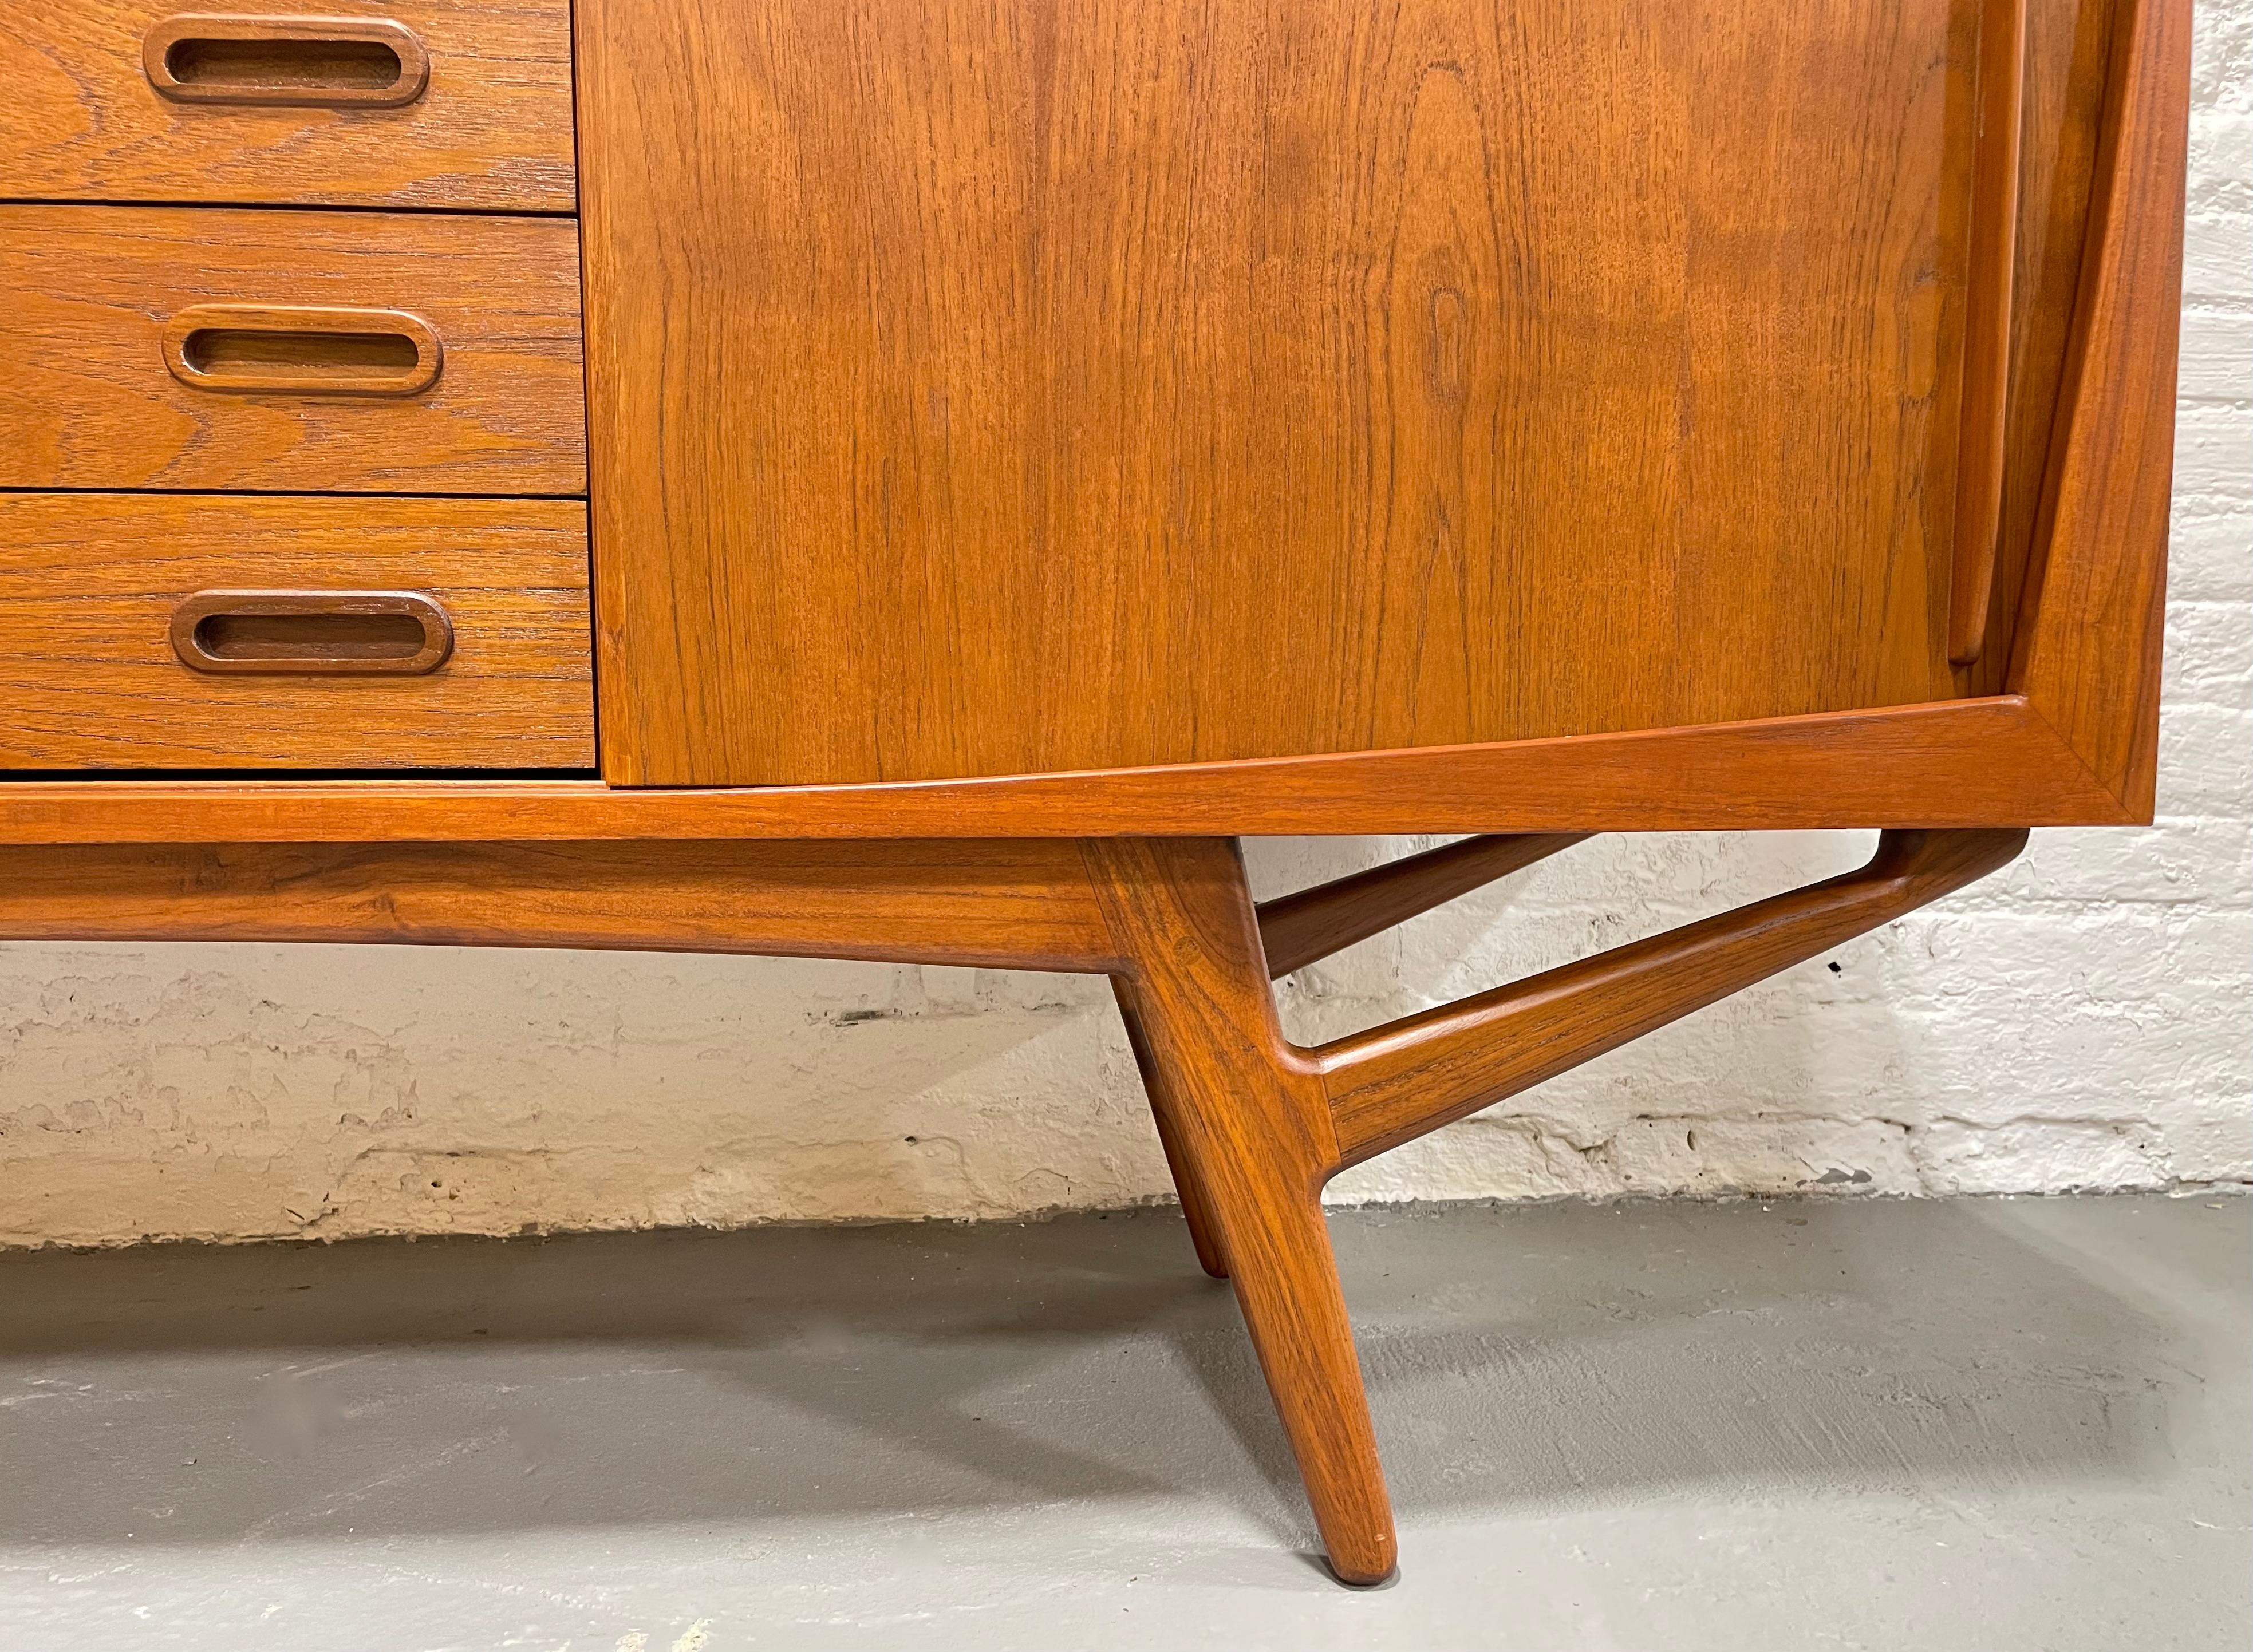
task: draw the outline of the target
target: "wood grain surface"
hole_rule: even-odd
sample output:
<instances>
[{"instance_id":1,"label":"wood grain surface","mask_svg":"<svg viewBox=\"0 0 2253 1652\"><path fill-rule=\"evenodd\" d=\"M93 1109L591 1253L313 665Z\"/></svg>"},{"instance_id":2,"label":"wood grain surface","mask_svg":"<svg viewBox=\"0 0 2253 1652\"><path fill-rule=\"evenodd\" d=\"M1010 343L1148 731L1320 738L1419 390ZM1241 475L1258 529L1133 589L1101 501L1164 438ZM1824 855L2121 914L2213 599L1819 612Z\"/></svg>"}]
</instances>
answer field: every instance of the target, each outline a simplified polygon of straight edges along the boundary
<instances>
[{"instance_id":1,"label":"wood grain surface","mask_svg":"<svg viewBox=\"0 0 2253 1652\"><path fill-rule=\"evenodd\" d=\"M1040 4L584 0L577 10L607 775L631 784L914 779L1549 736L1916 701L1954 694L1944 631L1977 7L1968 0L1825 0L1780 7L1603 0L1049 0Z\"/></svg>"},{"instance_id":2,"label":"wood grain surface","mask_svg":"<svg viewBox=\"0 0 2253 1652\"><path fill-rule=\"evenodd\" d=\"M303 766L352 769L591 767L594 742L583 506L575 502L282 498L213 495L0 493L0 767L36 770ZM174 653L170 624L182 600L206 589L280 588L416 590L437 601L454 624L453 656L427 676L215 675L188 669Z\"/></svg>"},{"instance_id":3,"label":"wood grain surface","mask_svg":"<svg viewBox=\"0 0 2253 1652\"><path fill-rule=\"evenodd\" d=\"M400 108L333 108L177 101L157 94L143 66L143 43L153 27L178 11L248 11L253 8L180 5L167 0L0 0L0 196L42 199L317 204L568 212L575 206L568 0L390 0L365 12L408 27L430 54L429 80L421 97ZM338 14L337 5L261 9L279 15Z\"/></svg>"},{"instance_id":4,"label":"wood grain surface","mask_svg":"<svg viewBox=\"0 0 2253 1652\"><path fill-rule=\"evenodd\" d=\"M0 849L0 938L212 939L555 947L749 953L1095 971L1114 967L1118 956L1076 843L896 841L883 844L710 843L661 845L401 844L383 847L194 845Z\"/></svg>"},{"instance_id":5,"label":"wood grain surface","mask_svg":"<svg viewBox=\"0 0 2253 1652\"><path fill-rule=\"evenodd\" d=\"M572 495L586 490L575 227L567 220L136 207L0 206L0 350L10 393L0 399L0 488L189 488ZM166 368L166 324L179 310L207 304L400 310L429 323L443 349L443 367L427 390L396 397L192 387Z\"/></svg>"}]
</instances>

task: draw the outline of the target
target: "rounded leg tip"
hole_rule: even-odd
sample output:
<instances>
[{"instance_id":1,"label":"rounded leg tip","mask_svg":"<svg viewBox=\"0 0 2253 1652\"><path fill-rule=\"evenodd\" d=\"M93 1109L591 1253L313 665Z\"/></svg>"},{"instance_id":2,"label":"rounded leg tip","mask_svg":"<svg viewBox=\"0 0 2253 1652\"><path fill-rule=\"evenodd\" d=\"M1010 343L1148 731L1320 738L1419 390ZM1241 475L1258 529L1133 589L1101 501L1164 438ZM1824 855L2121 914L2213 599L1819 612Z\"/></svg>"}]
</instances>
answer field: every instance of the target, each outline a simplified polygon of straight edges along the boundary
<instances>
[{"instance_id":1,"label":"rounded leg tip","mask_svg":"<svg viewBox=\"0 0 2253 1652\"><path fill-rule=\"evenodd\" d=\"M1379 1574L1367 1575L1345 1570L1332 1563L1329 1569L1336 1581L1348 1587L1357 1590L1373 1590L1387 1586L1397 1581L1399 1573L1397 1565Z\"/></svg>"},{"instance_id":2,"label":"rounded leg tip","mask_svg":"<svg viewBox=\"0 0 2253 1652\"><path fill-rule=\"evenodd\" d=\"M1325 1557L1329 1569L1336 1581L1350 1588L1367 1590L1386 1586L1397 1580L1399 1574L1396 1550L1388 1543L1377 1551L1344 1559L1334 1554Z\"/></svg>"}]
</instances>

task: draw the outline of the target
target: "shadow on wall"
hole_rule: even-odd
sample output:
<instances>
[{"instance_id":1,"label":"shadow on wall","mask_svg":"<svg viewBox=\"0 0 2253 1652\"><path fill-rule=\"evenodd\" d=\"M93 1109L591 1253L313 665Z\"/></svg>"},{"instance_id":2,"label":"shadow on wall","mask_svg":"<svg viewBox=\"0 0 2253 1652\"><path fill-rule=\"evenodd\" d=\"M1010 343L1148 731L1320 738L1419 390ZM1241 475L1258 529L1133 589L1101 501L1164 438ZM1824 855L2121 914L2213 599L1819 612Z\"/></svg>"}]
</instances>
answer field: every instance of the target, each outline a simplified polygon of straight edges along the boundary
<instances>
[{"instance_id":1,"label":"shadow on wall","mask_svg":"<svg viewBox=\"0 0 2253 1652\"><path fill-rule=\"evenodd\" d=\"M648 1233L570 1238L0 1255L0 1543L161 1543L819 1516L1141 1498L1162 1491L1227 1502L1296 1544L1310 1538L1293 1469L1226 1289L1197 1275L1175 1216L1154 1210L1036 1224ZM1624 1501L1698 1483L1856 1489L2124 1477L2166 1448L2168 1390L2185 1381L2168 1330L1976 1205L1822 1203L1454 1208L1343 1214L1334 1220L1396 1498L1404 1517Z\"/></svg>"},{"instance_id":2,"label":"shadow on wall","mask_svg":"<svg viewBox=\"0 0 2253 1652\"><path fill-rule=\"evenodd\" d=\"M512 1233L526 1226L593 1229L791 1219L996 1216L1060 1204L1120 1204L1156 1192L1166 1176L1121 1034L1099 979L789 959L372 947L27 945L0 947L0 1243L100 1244L153 1237L352 1237L385 1231Z\"/></svg>"}]
</instances>

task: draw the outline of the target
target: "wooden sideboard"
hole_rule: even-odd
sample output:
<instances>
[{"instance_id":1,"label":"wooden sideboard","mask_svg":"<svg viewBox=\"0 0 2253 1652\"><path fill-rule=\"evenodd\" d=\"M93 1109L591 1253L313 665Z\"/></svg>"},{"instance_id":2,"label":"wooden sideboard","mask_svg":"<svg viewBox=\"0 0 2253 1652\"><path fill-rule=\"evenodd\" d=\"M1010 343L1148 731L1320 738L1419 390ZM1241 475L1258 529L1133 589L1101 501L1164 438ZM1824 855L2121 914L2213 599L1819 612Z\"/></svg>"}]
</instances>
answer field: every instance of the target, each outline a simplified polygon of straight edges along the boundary
<instances>
[{"instance_id":1,"label":"wooden sideboard","mask_svg":"<svg viewBox=\"0 0 2253 1652\"><path fill-rule=\"evenodd\" d=\"M1633 0L408 0L363 14L183 14L150 0L0 0L0 938L310 940L743 951L1109 973L1203 1266L1231 1280L1342 1579L1389 1576L1395 1537L1319 1195L1328 1177L1984 876L2040 827L2151 819L2180 275L2189 0L1786 0L1655 7ZM1601 831L1885 827L1867 868L1315 1049L1283 1039L1268 981ZM1255 906L1233 842L1244 834L1470 833L1344 882Z\"/></svg>"}]
</instances>

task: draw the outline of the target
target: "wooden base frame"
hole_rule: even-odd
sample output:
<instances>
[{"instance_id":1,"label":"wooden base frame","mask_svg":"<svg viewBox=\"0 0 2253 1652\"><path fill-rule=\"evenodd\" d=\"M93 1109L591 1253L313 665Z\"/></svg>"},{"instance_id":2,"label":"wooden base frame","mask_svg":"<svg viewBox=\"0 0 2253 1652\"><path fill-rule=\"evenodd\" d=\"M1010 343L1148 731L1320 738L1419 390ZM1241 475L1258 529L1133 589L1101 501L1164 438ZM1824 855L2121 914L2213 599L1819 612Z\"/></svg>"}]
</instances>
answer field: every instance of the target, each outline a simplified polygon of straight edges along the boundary
<instances>
[{"instance_id":1,"label":"wooden base frame","mask_svg":"<svg viewBox=\"0 0 2253 1652\"><path fill-rule=\"evenodd\" d=\"M1496 1102L1971 882L2012 860L2027 840L2024 829L1891 830L1863 868L1315 1049L1290 1044L1279 1028L1269 980L1579 840L1573 834L1475 838L1273 903L1254 906L1233 838L28 846L0 847L0 939L346 941L750 952L1099 972L1111 975L1203 1266L1230 1279L1292 1446L1334 1571L1347 1584L1381 1582L1395 1569L1394 1530L1320 1195L1337 1171Z\"/></svg>"}]
</instances>

